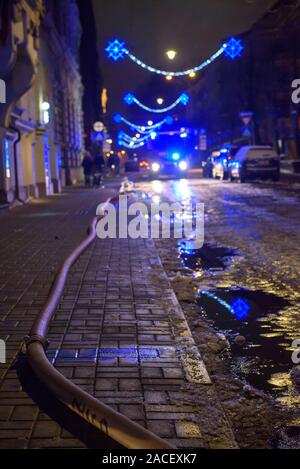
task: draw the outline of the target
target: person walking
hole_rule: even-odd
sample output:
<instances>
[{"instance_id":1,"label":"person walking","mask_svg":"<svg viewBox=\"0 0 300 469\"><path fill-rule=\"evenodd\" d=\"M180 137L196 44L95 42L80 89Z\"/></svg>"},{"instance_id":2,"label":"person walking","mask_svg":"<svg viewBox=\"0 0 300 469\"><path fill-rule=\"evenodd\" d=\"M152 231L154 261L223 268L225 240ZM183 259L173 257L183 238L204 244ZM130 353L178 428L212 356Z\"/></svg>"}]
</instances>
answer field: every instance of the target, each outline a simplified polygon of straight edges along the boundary
<instances>
[{"instance_id":1,"label":"person walking","mask_svg":"<svg viewBox=\"0 0 300 469\"><path fill-rule=\"evenodd\" d=\"M94 158L93 165L93 186L95 187L99 187L101 183L103 171L105 164L104 158L103 158L102 154L98 153Z\"/></svg>"},{"instance_id":2,"label":"person walking","mask_svg":"<svg viewBox=\"0 0 300 469\"><path fill-rule=\"evenodd\" d=\"M84 157L81 165L83 168L85 182L85 186L88 187L90 187L91 181L91 177L93 170L93 160L89 152L87 151L84 152Z\"/></svg>"},{"instance_id":3,"label":"person walking","mask_svg":"<svg viewBox=\"0 0 300 469\"><path fill-rule=\"evenodd\" d=\"M112 175L119 175L120 171L120 162L119 158L117 154L114 154L110 156L108 160L108 164L110 171Z\"/></svg>"}]
</instances>

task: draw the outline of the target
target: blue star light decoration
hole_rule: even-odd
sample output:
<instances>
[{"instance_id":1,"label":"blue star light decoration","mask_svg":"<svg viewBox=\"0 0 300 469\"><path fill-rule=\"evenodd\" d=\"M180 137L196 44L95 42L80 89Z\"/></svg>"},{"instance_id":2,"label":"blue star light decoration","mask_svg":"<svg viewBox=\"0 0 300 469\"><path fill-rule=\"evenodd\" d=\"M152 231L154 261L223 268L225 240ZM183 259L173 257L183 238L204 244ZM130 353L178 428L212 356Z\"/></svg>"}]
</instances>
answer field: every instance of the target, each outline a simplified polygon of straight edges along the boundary
<instances>
[{"instance_id":1,"label":"blue star light decoration","mask_svg":"<svg viewBox=\"0 0 300 469\"><path fill-rule=\"evenodd\" d=\"M182 93L181 97L181 101L184 106L187 106L189 104L190 98L188 94L186 93Z\"/></svg>"},{"instance_id":2,"label":"blue star light decoration","mask_svg":"<svg viewBox=\"0 0 300 469\"><path fill-rule=\"evenodd\" d=\"M249 304L246 300L239 297L240 298L238 298L232 302L231 307L237 319L244 319L249 316L249 312L251 308Z\"/></svg>"},{"instance_id":3,"label":"blue star light decoration","mask_svg":"<svg viewBox=\"0 0 300 469\"><path fill-rule=\"evenodd\" d=\"M105 50L107 53L107 58L114 60L116 62L121 59L124 59L124 56L127 51L126 47L125 46L125 42L121 42L117 39L113 40L115 41L110 41L107 46Z\"/></svg>"},{"instance_id":4,"label":"blue star light decoration","mask_svg":"<svg viewBox=\"0 0 300 469\"><path fill-rule=\"evenodd\" d=\"M229 57L233 60L241 56L242 50L243 52L244 47L241 42L241 40L235 39L233 36L225 45L225 55Z\"/></svg>"},{"instance_id":5,"label":"blue star light decoration","mask_svg":"<svg viewBox=\"0 0 300 469\"><path fill-rule=\"evenodd\" d=\"M135 98L133 94L131 93L127 93L124 97L124 102L129 105L132 105L134 101L134 97Z\"/></svg>"}]
</instances>

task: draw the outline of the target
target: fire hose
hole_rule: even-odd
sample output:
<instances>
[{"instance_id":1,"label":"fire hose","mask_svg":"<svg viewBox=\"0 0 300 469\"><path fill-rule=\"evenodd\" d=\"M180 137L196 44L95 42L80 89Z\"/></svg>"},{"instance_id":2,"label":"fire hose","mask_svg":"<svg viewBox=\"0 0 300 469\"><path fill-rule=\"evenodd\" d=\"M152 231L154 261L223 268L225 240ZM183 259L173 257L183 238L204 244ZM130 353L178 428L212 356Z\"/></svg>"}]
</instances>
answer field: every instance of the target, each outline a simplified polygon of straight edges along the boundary
<instances>
[{"instance_id":1,"label":"fire hose","mask_svg":"<svg viewBox=\"0 0 300 469\"><path fill-rule=\"evenodd\" d=\"M58 305L65 286L70 269L80 256L91 244L95 240L97 223L103 214L94 218L88 230L87 236L73 251L63 263L55 279L46 302L34 322L29 335L26 339L27 356L31 368L37 377L55 396L61 402L92 425L128 449L171 449L176 447L159 437L98 400L64 377L49 361L45 352L48 344L47 335L49 325ZM108 200L106 204L112 202L113 198Z\"/></svg>"}]
</instances>

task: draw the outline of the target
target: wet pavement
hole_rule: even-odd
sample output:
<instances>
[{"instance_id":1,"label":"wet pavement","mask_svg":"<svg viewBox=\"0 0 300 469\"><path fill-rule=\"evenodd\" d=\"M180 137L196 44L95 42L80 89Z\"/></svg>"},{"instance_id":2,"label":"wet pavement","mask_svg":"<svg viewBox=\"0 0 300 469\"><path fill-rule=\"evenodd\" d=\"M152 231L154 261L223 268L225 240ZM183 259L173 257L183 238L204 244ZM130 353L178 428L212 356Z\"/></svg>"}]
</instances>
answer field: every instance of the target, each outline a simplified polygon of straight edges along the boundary
<instances>
[{"instance_id":1,"label":"wet pavement","mask_svg":"<svg viewBox=\"0 0 300 469\"><path fill-rule=\"evenodd\" d=\"M185 241L180 244L178 252L183 264L193 270L193 275L199 282L199 314L203 315L214 322L216 328L225 333L231 344L230 351L230 364L235 372L257 387L271 393L282 404L288 408L298 411L300 407L300 395L291 378L290 372L294 366L292 359L292 342L296 339L300 339L300 324L299 301L300 296L299 275L300 243L300 187L298 183L293 184L289 183L254 182L250 184L232 184L227 181L200 180L151 181L138 184L138 189L159 197L163 200L179 201L184 204L200 202L205 204L205 244L201 251L193 250L193 244ZM235 343L234 338L238 335L245 336L246 342L242 346Z\"/></svg>"},{"instance_id":2,"label":"wet pavement","mask_svg":"<svg viewBox=\"0 0 300 469\"><path fill-rule=\"evenodd\" d=\"M47 355L52 364L67 378L93 396L178 447L211 448L236 448L237 444L229 421L225 414L169 280L163 268L154 243L151 239L96 239L72 267L59 304L49 328ZM62 261L82 239L99 203L116 193L120 186L107 185L103 190L71 189L62 194L32 203L3 215L0 236L0 261L2 268L0 279L0 335L7 340L7 363L0 366L0 448L115 448L98 433L97 442L91 428L80 424L36 381L20 349L34 319L45 302L55 274Z\"/></svg>"}]
</instances>

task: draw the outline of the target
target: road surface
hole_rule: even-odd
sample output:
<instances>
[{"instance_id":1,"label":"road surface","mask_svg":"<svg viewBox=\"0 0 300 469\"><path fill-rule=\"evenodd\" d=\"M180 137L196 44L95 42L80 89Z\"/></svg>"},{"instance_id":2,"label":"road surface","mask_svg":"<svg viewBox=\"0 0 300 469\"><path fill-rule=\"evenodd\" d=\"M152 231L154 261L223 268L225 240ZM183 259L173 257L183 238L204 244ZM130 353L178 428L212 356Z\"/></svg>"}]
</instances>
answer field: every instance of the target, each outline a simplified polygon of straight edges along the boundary
<instances>
[{"instance_id":1,"label":"road surface","mask_svg":"<svg viewBox=\"0 0 300 469\"><path fill-rule=\"evenodd\" d=\"M283 404L294 407L299 406L300 398L289 373L294 367L291 356L293 340L300 339L300 325L299 302L300 295L299 276L300 242L300 184L284 182L279 183L257 182L242 184L203 179L190 179L188 180L166 180L137 182L137 187L141 190L171 201L182 201L202 202L205 206L205 246L212 254L217 247L222 247L225 254L227 248L232 248L231 255L225 258L225 268L211 268L202 260L200 252L184 253L182 258L186 265L194 269L194 275L199 277L200 296L197 303L203 307L207 317L215 321L216 327L225 332L233 344L231 365L237 373L259 388L269 391ZM238 333L246 337L247 341L243 348L235 346L233 339ZM230 312L238 311L231 308L232 305L242 306L234 318Z\"/></svg>"}]
</instances>

